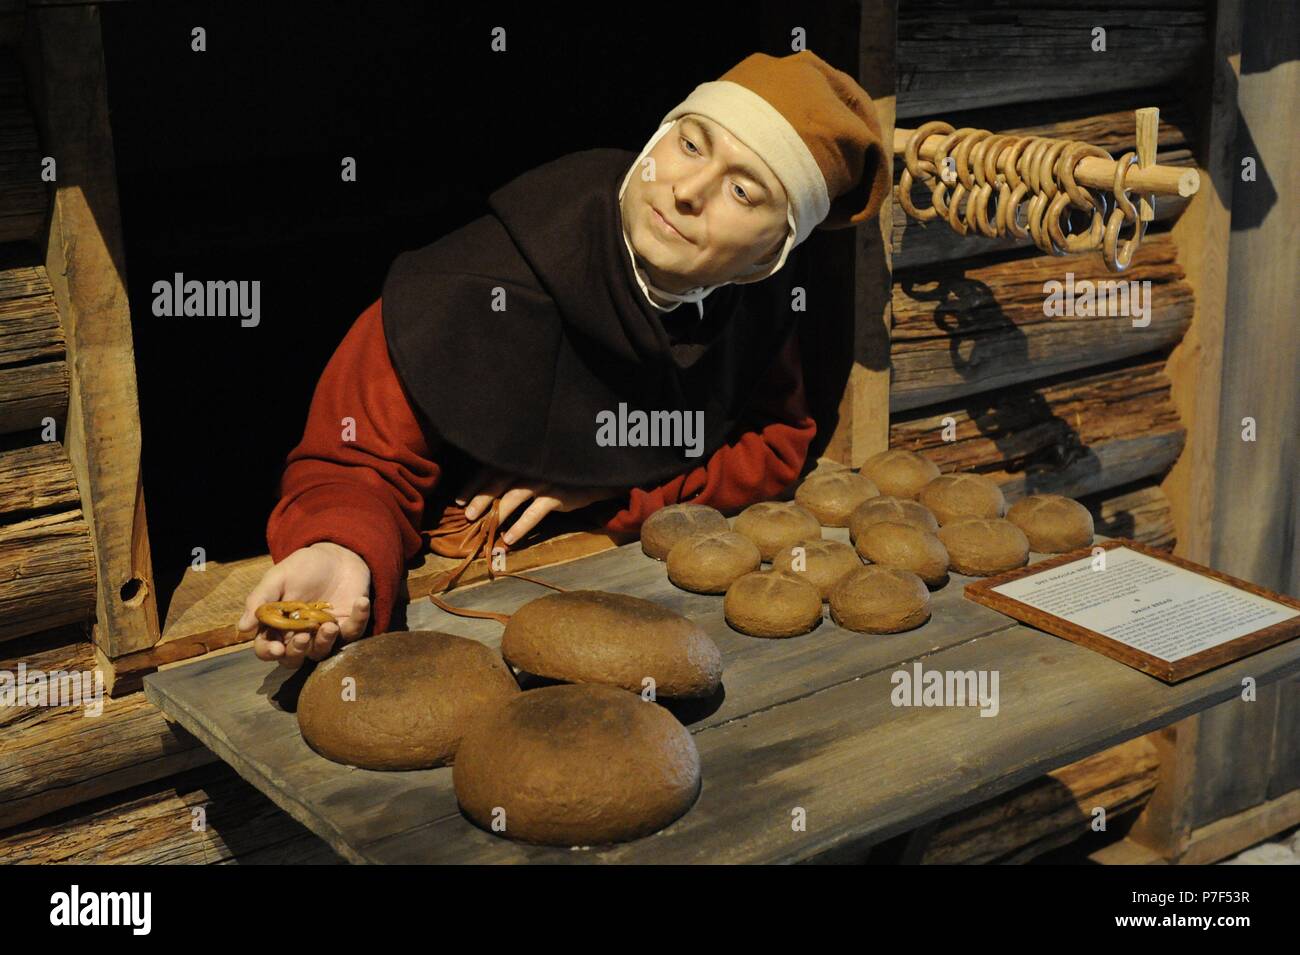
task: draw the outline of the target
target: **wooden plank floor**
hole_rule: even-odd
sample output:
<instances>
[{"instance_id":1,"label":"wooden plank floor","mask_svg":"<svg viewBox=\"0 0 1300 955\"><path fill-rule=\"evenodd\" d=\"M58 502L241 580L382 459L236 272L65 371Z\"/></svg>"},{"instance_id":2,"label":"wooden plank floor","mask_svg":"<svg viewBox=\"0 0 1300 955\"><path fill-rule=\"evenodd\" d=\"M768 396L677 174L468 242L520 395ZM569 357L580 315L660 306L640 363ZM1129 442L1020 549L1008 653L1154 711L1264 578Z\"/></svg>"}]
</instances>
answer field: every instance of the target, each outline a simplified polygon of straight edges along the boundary
<instances>
[{"instance_id":1,"label":"wooden plank floor","mask_svg":"<svg viewBox=\"0 0 1300 955\"><path fill-rule=\"evenodd\" d=\"M292 673L240 651L147 676L147 697L344 857L357 862L793 862L872 844L1012 788L1030 778L1238 695L1244 675L1263 683L1300 670L1300 640L1289 643L1173 687L964 599L960 574L933 595L933 617L926 625L907 633L873 637L842 630L827 617L813 633L786 640L762 640L735 633L723 621L720 598L689 594L668 583L662 564L644 557L635 543L532 574L565 587L597 587L654 599L700 621L724 652L724 688L715 700L673 709L695 734L705 777L701 797L691 811L662 833L604 850L526 847L480 831L458 814L449 768L392 774L337 765L310 751L297 732L294 701L306 673ZM982 718L977 707L896 707L891 703L892 673L919 660L925 670L996 670L1000 678L998 715ZM547 591L521 580L505 578L448 595L456 605L509 612ZM502 627L493 621L454 617L421 600L407 611L411 629L447 629L498 647ZM804 831L791 826L798 809L807 815ZM825 536L846 539L844 530L826 529Z\"/></svg>"}]
</instances>

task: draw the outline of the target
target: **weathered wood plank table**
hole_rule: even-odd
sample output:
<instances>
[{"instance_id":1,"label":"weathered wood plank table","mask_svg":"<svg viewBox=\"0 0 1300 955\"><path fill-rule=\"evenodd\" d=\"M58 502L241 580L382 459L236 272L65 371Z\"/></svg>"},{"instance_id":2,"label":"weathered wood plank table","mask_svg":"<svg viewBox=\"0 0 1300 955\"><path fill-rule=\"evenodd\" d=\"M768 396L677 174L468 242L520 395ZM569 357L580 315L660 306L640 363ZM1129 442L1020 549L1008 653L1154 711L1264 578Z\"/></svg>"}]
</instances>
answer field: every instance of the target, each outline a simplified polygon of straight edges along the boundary
<instances>
[{"instance_id":1,"label":"weathered wood plank table","mask_svg":"<svg viewBox=\"0 0 1300 955\"><path fill-rule=\"evenodd\" d=\"M667 581L663 566L632 544L529 573L562 586L612 590L656 600L700 621L724 652L724 689L708 703L673 707L695 736L703 768L703 791L694 807L666 831L608 849L561 849L520 845L477 829L458 813L450 769L386 773L341 766L316 755L301 739L292 709L305 672L294 674L242 650L146 676L146 696L285 810L354 862L788 862L830 859L860 849L1015 787L1034 776L1238 696L1245 676L1266 683L1300 670L1300 641L1292 641L1173 686L965 599L961 574L932 595L933 615L928 624L907 633L877 636L846 632L828 618L808 635L782 640L757 639L732 631L722 618L722 598L682 592ZM894 706L892 675L919 662L924 671L996 671L999 680L997 713L982 717L980 706ZM510 577L453 592L446 598L460 606L509 612L550 590ZM451 616L422 599L407 610L410 629L443 629L499 646L502 627L494 621ZM824 536L847 540L846 530L827 529Z\"/></svg>"}]
</instances>

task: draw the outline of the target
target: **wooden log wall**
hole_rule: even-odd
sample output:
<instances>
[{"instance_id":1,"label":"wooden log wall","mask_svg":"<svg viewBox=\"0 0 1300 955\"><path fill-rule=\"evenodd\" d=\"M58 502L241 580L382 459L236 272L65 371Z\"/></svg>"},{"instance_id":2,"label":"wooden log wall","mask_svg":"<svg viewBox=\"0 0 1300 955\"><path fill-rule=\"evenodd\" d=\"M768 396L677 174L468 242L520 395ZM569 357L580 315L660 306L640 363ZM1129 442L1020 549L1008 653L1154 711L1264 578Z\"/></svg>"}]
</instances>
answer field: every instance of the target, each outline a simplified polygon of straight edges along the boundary
<instances>
[{"instance_id":1,"label":"wooden log wall","mask_svg":"<svg viewBox=\"0 0 1300 955\"><path fill-rule=\"evenodd\" d=\"M47 219L48 191L40 181L36 126L14 49L0 49L0 243L0 356L0 642L94 617L96 602L96 563L72 462L63 441L69 407L70 375L63 324L36 241ZM0 43L22 35L13 29L14 16L0 7Z\"/></svg>"},{"instance_id":2,"label":"wooden log wall","mask_svg":"<svg viewBox=\"0 0 1300 955\"><path fill-rule=\"evenodd\" d=\"M958 236L942 222L921 223L906 216L896 198L893 216L893 289L890 364L891 446L912 448L931 456L943 471L973 469L998 479L1010 501L1033 492L1058 492L1082 499L1109 533L1124 528L1146 543L1171 548L1176 540L1160 482L1182 450L1186 431L1174 408L1163 362L1189 328L1195 298L1168 230L1187 204L1160 198L1156 217L1132 266L1119 276L1106 271L1099 255L1045 256L1027 240ZM930 118L1001 132L1083 139L1117 154L1135 147L1135 108L1154 105L1162 109L1157 161L1174 165L1194 165L1193 105L1179 92L1207 38L1209 16L1202 0L1164 0L1137 8L1112 5L1100 11L1066 3L1014 0L993 10L947 0L898 0L898 122L914 128ZM1076 282L1149 282L1150 322L1135 327L1130 317L1047 316L1045 282L1065 282L1068 271ZM1095 26L1106 28L1107 53L1092 50ZM926 207L930 198L917 188L916 203Z\"/></svg>"}]
</instances>

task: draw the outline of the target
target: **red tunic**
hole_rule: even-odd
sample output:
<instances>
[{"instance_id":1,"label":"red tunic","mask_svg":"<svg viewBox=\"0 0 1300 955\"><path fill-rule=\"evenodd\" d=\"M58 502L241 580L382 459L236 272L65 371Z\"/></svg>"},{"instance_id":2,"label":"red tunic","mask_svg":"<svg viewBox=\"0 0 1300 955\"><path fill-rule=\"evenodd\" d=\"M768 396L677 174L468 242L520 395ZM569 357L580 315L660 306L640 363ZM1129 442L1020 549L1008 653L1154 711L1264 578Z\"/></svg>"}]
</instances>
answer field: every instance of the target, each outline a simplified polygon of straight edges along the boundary
<instances>
[{"instance_id":1,"label":"red tunic","mask_svg":"<svg viewBox=\"0 0 1300 955\"><path fill-rule=\"evenodd\" d=\"M421 528L427 498L439 482L441 471L390 362L381 319L381 301L377 301L360 315L331 357L314 392L302 441L288 454L276 504L268 520L267 537L271 557L277 563L299 548L329 540L354 551L366 561L373 579L372 632L387 631L407 564L422 548ZM728 513L777 496L798 478L817 429L804 396L796 331L759 387L760 402L749 409L736 435L699 466L659 486L631 489L626 505L602 526L614 532L636 532L651 513L666 505L686 501L710 505ZM351 427L356 435L342 441L345 428Z\"/></svg>"}]
</instances>

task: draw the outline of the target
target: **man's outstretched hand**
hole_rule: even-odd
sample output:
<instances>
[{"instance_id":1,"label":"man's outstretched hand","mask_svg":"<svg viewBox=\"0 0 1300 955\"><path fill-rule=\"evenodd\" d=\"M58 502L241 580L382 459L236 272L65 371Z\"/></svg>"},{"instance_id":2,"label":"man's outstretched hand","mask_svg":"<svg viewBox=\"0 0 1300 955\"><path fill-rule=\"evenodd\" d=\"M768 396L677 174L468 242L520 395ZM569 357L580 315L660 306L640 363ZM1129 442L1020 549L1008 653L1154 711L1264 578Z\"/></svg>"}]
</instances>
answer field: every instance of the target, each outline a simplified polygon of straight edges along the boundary
<instances>
[{"instance_id":1,"label":"man's outstretched hand","mask_svg":"<svg viewBox=\"0 0 1300 955\"><path fill-rule=\"evenodd\" d=\"M456 503L465 507L465 518L472 521L485 512L494 498L501 498L499 515L502 522L522 504L531 501L502 539L508 545L512 545L528 533L551 511L569 512L599 501L619 498L627 494L629 488L577 488L536 481L485 467L470 480L456 497Z\"/></svg>"},{"instance_id":2,"label":"man's outstretched hand","mask_svg":"<svg viewBox=\"0 0 1300 955\"><path fill-rule=\"evenodd\" d=\"M368 595L371 578L368 566L359 555L335 543L319 542L295 551L269 569L248 595L237 629L242 632L257 631L254 641L254 652L259 659L278 662L287 668L296 669L307 659L323 660L337 643L346 643L361 637L369 620L371 609ZM256 619L255 612L263 603L286 601L328 601L338 622L324 624L313 632L286 633L263 625Z\"/></svg>"}]
</instances>

